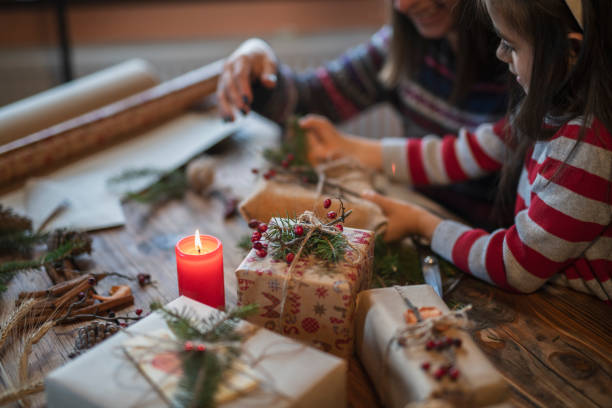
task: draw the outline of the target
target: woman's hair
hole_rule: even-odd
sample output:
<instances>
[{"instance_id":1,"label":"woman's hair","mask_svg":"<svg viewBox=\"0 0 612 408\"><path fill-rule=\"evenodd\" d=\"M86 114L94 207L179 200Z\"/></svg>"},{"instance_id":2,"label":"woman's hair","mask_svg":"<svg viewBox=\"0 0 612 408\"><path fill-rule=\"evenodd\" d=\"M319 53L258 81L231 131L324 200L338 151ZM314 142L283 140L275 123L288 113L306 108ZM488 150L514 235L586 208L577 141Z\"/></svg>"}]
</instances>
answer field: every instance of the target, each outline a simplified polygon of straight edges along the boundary
<instances>
[{"instance_id":1,"label":"woman's hair","mask_svg":"<svg viewBox=\"0 0 612 408\"><path fill-rule=\"evenodd\" d=\"M455 20L455 29L458 35L458 47L460 51L456 57L456 75L452 92L450 99L456 102L467 96L471 88L478 79L485 78L494 78L500 75L500 63L495 59L496 38L489 24L476 16L473 0L458 0L456 4L451 11ZM406 75L410 78L416 78L423 63L425 55L429 48L439 46L440 40L427 39L422 36L409 18L391 6L391 23L393 34L390 43L389 54L380 75L382 81L389 87L396 86L401 78Z\"/></svg>"},{"instance_id":2,"label":"woman's hair","mask_svg":"<svg viewBox=\"0 0 612 408\"><path fill-rule=\"evenodd\" d=\"M533 62L528 94L526 96L516 81L511 95L509 115L512 119L509 156L504 162L497 202L508 211L516 193L516 187L526 152L536 141L549 139L558 128L569 120L582 116L585 125L593 118L597 118L605 127L608 132L612 132L612 13L612 0L582 0L583 31L581 29L564 0L488 0L488 5L496 10L507 25L533 46ZM570 32L583 32L583 40L577 50L575 46L576 42L567 37ZM583 127L579 140L585 135Z\"/></svg>"}]
</instances>

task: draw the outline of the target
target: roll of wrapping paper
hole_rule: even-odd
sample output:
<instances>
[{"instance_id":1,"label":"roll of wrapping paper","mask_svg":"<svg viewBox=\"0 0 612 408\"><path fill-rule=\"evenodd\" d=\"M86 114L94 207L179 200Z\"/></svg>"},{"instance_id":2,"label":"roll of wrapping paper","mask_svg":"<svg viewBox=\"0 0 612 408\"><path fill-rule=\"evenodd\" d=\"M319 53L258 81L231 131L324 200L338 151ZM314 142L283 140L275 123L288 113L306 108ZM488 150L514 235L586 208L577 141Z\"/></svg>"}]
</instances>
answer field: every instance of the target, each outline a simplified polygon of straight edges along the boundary
<instances>
[{"instance_id":1,"label":"roll of wrapping paper","mask_svg":"<svg viewBox=\"0 0 612 408\"><path fill-rule=\"evenodd\" d=\"M134 134L140 130L174 117L205 97L214 93L218 76L222 67L222 61L217 61L158 85L104 106L0 146L0 184L16 182L32 174L39 173L50 166L55 165Z\"/></svg>"},{"instance_id":2,"label":"roll of wrapping paper","mask_svg":"<svg viewBox=\"0 0 612 408\"><path fill-rule=\"evenodd\" d=\"M156 85L159 81L151 65L146 61L139 59L133 59L56 87L0 108L0 145L8 143L28 135L126 97Z\"/></svg>"}]
</instances>

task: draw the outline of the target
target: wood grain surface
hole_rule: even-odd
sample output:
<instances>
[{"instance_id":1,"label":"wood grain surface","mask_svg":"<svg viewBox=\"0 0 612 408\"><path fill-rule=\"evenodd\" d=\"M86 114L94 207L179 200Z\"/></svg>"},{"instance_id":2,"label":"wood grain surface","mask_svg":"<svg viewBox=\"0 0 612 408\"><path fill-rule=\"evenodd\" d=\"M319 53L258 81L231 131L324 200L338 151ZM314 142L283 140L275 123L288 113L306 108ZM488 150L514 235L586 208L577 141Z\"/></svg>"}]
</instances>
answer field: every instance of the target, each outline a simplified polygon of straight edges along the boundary
<instances>
[{"instance_id":1,"label":"wood grain surface","mask_svg":"<svg viewBox=\"0 0 612 408\"><path fill-rule=\"evenodd\" d=\"M465 278L449 297L450 303L472 303L474 308L470 315L475 323L472 334L476 342L505 377L512 389L511 405L522 407L612 407L612 316L610 307L596 299L564 288L549 286L532 295L510 294L471 278ZM123 204L128 223L123 227L93 233L95 271L114 271L134 276L139 273L150 273L157 284L143 288L131 283L136 305L120 314L139 308L147 310L152 301L168 302L178 296L174 245L180 237L194 233L194 229L219 237L223 242L227 305L236 303L236 282L234 271L246 254L236 246L239 239L249 232L246 222L239 218L224 220L223 205L220 201L188 193L184 200L170 202L146 219L147 208L133 203ZM240 197L248 195L257 180L250 170L262 165L261 150L277 142L278 129L257 119L251 118L245 121L240 131L207 152L218 159L215 188L227 190ZM37 378L65 363L74 346L73 326L54 328L34 349L29 368L30 378ZM351 407L378 407L381 403L360 363L353 357L349 362L348 400ZM52 284L42 271L33 271L16 277L0 301L0 318L8 314L19 291L45 288ZM0 392L17 383L18 354L22 345L17 341L10 347L0 350ZM125 284L120 278L108 277L98 285L103 292L115 284ZM44 406L44 394L29 399L33 406Z\"/></svg>"}]
</instances>

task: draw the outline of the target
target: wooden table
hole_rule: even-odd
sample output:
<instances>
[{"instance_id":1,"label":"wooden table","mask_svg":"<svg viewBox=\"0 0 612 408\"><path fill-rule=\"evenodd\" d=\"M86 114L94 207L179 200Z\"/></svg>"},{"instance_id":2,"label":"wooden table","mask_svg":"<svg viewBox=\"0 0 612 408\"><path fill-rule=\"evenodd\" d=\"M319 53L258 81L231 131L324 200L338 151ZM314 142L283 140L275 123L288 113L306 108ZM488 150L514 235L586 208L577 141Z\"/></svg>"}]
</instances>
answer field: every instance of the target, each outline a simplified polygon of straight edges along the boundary
<instances>
[{"instance_id":1,"label":"wooden table","mask_svg":"<svg viewBox=\"0 0 612 408\"><path fill-rule=\"evenodd\" d=\"M452 302L473 304L474 308L469 314L476 324L472 334L477 343L505 377L512 389L511 403L516 406L535 407L612 407L612 316L610 307L597 299L563 288L548 286L533 295L511 295L472 278L465 278L449 297ZM169 203L162 208L143 226L139 221L146 208L131 202L124 205L127 221L125 227L94 233L93 257L97 270L111 270L134 276L139 272L150 273L158 285L142 288L132 284L135 296L135 308L147 309L151 301L167 302L178 296L173 245L179 236L190 234L196 229L219 237L224 245L224 260L227 305L236 303L236 282L234 271L246 253L236 246L238 239L249 232L246 222L238 217L228 220L223 219L223 205L218 200L206 199L189 192L184 200ZM208 152L219 159L216 177L216 187L229 189L242 198L251 191L256 178L249 169L263 164L260 151L276 142L276 136L259 131L254 135L248 120L239 132ZM73 336L59 334L72 328L56 328L36 346L30 365L30 377L36 377L64 363L74 344ZM352 357L349 366L348 399L352 407L378 407L380 403L359 361ZM6 311L9 304L19 291L45 287L51 284L44 273L33 272L16 277L0 302L0 311ZM20 349L0 350L0 391L15 382L17 366L14 352ZM114 284L126 282L110 276L98 285L103 290ZM35 406L44 405L44 395L31 398Z\"/></svg>"}]
</instances>

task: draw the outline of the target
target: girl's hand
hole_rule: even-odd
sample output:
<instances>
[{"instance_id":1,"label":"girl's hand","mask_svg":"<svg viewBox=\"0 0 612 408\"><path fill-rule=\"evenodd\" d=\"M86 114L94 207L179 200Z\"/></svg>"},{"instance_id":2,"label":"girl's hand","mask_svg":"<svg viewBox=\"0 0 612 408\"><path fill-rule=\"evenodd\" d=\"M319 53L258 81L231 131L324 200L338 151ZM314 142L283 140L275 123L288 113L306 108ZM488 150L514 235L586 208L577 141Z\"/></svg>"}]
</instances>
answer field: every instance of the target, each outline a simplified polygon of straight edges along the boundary
<instances>
[{"instance_id":1,"label":"girl's hand","mask_svg":"<svg viewBox=\"0 0 612 408\"><path fill-rule=\"evenodd\" d=\"M369 190L362 193L362 197L375 203L383 210L388 219L388 224L384 239L386 241L395 241L410 235L419 235L431 241L434 231L442 219L432 214L423 208L419 206L392 199Z\"/></svg>"},{"instance_id":2,"label":"girl's hand","mask_svg":"<svg viewBox=\"0 0 612 408\"><path fill-rule=\"evenodd\" d=\"M308 146L308 158L311 163L315 164L326 160L344 157L353 157L366 166L376 169L381 169L381 151L380 142L359 137L349 135L339 132L331 122L326 118L319 115L310 114L306 116L299 121L299 125L306 131Z\"/></svg>"},{"instance_id":3,"label":"girl's hand","mask_svg":"<svg viewBox=\"0 0 612 408\"><path fill-rule=\"evenodd\" d=\"M258 79L266 88L273 88L276 84L277 59L271 47L261 39L253 38L244 42L226 59L217 87L216 93L220 115L227 121L234 120L233 108L237 108L246 114L250 109L250 105L253 99L252 82Z\"/></svg>"}]
</instances>

